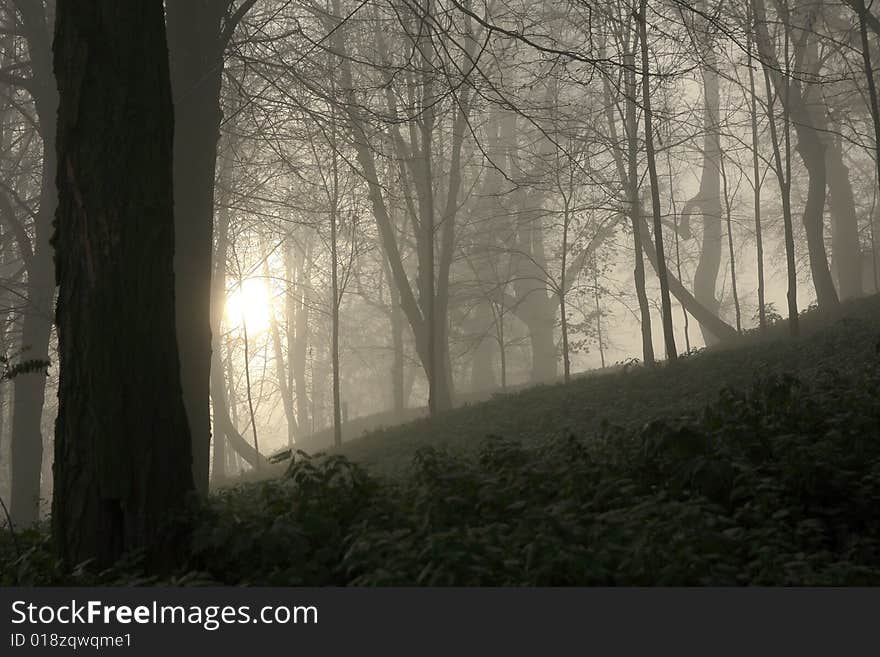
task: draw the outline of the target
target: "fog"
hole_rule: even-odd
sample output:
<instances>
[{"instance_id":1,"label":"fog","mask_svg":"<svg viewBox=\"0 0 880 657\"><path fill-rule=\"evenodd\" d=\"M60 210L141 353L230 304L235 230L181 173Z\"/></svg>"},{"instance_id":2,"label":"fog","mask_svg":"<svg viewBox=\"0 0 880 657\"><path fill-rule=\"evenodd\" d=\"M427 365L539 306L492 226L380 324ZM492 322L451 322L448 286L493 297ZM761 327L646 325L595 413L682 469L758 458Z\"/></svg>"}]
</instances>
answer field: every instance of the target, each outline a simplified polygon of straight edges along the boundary
<instances>
[{"instance_id":1,"label":"fog","mask_svg":"<svg viewBox=\"0 0 880 657\"><path fill-rule=\"evenodd\" d=\"M199 493L272 474L297 451L341 450L364 433L528 389L631 369L652 370L708 347L725 349L765 335L796 336L805 310L829 311L878 291L877 162L880 116L872 77L880 22L858 1L697 2L379 0L219 1L199 9L177 1L151 7L156 39L147 43L162 80L138 82L138 56L119 44L79 64L76 25L99 25L52 1L0 3L0 340L8 375L0 387L0 496L22 526L48 516L58 480L75 488L78 439L56 444L57 435L88 436L88 452L108 435L137 427L171 437L183 416L189 452L182 455ZM99 79L125 70L117 98ZM154 387L175 397L174 406L150 406ZM118 407L123 424L104 423L104 410ZM155 164L172 148L170 168ZM118 192L125 203L104 202Z\"/></svg>"}]
</instances>

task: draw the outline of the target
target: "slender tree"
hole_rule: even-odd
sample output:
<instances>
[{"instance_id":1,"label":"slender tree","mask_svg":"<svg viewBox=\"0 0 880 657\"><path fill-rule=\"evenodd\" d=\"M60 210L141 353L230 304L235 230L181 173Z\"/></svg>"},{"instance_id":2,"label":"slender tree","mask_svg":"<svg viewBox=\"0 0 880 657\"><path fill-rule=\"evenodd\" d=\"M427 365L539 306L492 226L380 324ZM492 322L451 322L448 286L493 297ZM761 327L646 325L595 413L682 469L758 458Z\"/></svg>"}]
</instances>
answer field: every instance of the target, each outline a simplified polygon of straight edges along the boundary
<instances>
[{"instance_id":1,"label":"slender tree","mask_svg":"<svg viewBox=\"0 0 880 657\"><path fill-rule=\"evenodd\" d=\"M759 166L758 119L758 101L754 76L754 47L752 6L749 2L747 13L746 35L747 39L747 64L749 88L751 143L753 178L752 182L753 192L757 273L757 287L759 328L763 330L766 326L765 276L761 211L761 193L763 180Z\"/></svg>"},{"instance_id":2,"label":"slender tree","mask_svg":"<svg viewBox=\"0 0 880 657\"><path fill-rule=\"evenodd\" d=\"M31 78L15 81L28 91L33 99L37 123L43 146L39 203L33 226L34 239L30 257L26 259L27 277L26 291L27 301L22 320L20 349L31 359L48 360L54 290L53 260L50 239L57 200L55 182L55 122L58 98L52 74L50 23L43 3L32 0L14 0L12 4L17 12L30 59ZM41 422L45 398L46 378L45 371L35 371L16 377L14 384L11 448L12 472L11 516L18 526L27 526L38 520L43 449Z\"/></svg>"},{"instance_id":3,"label":"slender tree","mask_svg":"<svg viewBox=\"0 0 880 657\"><path fill-rule=\"evenodd\" d=\"M649 174L653 212L654 237L656 248L656 267L660 285L663 332L667 358L673 360L677 358L677 351L675 342L666 261L664 251L659 184L656 162L653 131L649 69L649 52L647 40L647 0L640 0L639 9L636 19L638 24L641 56L642 97L645 132L645 148Z\"/></svg>"},{"instance_id":4,"label":"slender tree","mask_svg":"<svg viewBox=\"0 0 880 657\"><path fill-rule=\"evenodd\" d=\"M720 163L721 155L719 71L716 50L717 45L710 36L711 21L699 19L694 40L700 51L703 86L703 118L704 132L700 186L697 194L686 202L681 213L682 234L687 235L693 233L690 229L690 217L694 209L698 209L702 217L702 234L699 258L694 274L694 296L701 304L714 313L718 312L721 304L716 297L716 287L721 264L722 246L722 221ZM705 324L699 324L706 345L715 343L720 339ZM698 8L705 13L708 2L702 0Z\"/></svg>"}]
</instances>

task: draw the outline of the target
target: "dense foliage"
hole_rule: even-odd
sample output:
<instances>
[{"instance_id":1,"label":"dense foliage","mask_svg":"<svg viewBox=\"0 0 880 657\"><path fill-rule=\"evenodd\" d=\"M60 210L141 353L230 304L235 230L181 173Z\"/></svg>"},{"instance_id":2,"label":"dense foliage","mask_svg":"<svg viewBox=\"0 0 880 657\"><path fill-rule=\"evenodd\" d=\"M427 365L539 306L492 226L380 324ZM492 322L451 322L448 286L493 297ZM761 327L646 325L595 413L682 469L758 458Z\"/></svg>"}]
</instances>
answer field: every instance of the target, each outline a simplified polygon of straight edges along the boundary
<instances>
[{"instance_id":1,"label":"dense foliage","mask_svg":"<svg viewBox=\"0 0 880 657\"><path fill-rule=\"evenodd\" d=\"M475 450L423 446L401 478L379 474L338 454L314 457L300 454L282 478L226 489L198 503L191 512L196 524L191 547L173 583L321 585L392 585L747 584L880 585L880 366L874 321L856 315L797 343L794 352L815 365L797 375L769 372L747 387L724 387L711 403L634 428L606 422L588 435L564 435L532 445L500 436L486 437ZM0 582L5 584L154 582L139 579L137 557L97 576L85 568L63 575L40 531L19 535L17 549L9 532L0 535ZM696 376L711 358L706 353L665 369L665 377ZM750 362L750 351L768 348L753 344L721 355L731 367ZM820 355L829 353L841 367L831 367ZM639 379L642 371L607 376ZM491 402L510 406L515 397Z\"/></svg>"}]
</instances>

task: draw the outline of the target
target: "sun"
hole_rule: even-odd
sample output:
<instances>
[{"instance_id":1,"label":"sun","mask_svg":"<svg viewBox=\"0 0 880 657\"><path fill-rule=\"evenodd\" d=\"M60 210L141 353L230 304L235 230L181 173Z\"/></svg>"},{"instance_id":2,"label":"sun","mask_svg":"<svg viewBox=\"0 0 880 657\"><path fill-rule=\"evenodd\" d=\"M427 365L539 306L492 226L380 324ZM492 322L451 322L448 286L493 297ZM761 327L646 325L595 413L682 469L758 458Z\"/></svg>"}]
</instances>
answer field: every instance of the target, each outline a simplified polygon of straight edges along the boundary
<instances>
[{"instance_id":1,"label":"sun","mask_svg":"<svg viewBox=\"0 0 880 657\"><path fill-rule=\"evenodd\" d=\"M228 325L240 328L244 325L249 333L258 333L266 329L270 321L271 307L271 300L264 280L255 278L248 278L227 293L225 308L225 314Z\"/></svg>"}]
</instances>

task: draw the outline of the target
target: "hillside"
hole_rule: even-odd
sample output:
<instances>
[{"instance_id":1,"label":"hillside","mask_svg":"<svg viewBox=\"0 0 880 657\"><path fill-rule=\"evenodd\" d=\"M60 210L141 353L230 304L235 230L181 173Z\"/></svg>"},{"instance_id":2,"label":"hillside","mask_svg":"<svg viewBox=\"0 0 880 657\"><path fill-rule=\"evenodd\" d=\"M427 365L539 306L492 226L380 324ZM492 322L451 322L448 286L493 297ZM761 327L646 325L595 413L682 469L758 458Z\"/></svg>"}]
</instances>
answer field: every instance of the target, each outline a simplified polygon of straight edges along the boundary
<instances>
[{"instance_id":1,"label":"hillside","mask_svg":"<svg viewBox=\"0 0 880 657\"><path fill-rule=\"evenodd\" d=\"M192 537L171 579L144 578L139 554L96 574L86 566L67 573L53 555L50 538L45 532L0 533L0 584L148 584L369 585L880 585L880 355L880 297L845 305L835 317L807 314L801 338L786 338L784 326L650 370L636 366L512 394L364 436L343 446L342 454L297 457L280 477L234 486L194 502L188 515L170 519L169 535Z\"/></svg>"},{"instance_id":2,"label":"hillside","mask_svg":"<svg viewBox=\"0 0 880 657\"><path fill-rule=\"evenodd\" d=\"M532 445L567 435L586 436L598 430L604 422L627 428L639 427L652 420L700 412L703 407L716 400L721 389L746 389L756 378L782 372L810 381L818 372L829 369L847 371L875 357L875 348L880 337L880 295L844 304L836 315L808 312L801 315L801 337L790 339L784 322L770 328L765 335L746 334L739 343L702 350L651 370L636 364L609 371L597 370L573 377L572 382L538 386L510 394L496 394L492 400L462 406L433 418L422 418L401 425L379 428L345 443L339 453L382 474L399 473L407 468L416 452L424 446L471 450L479 447L486 436L498 436Z\"/></svg>"}]
</instances>

